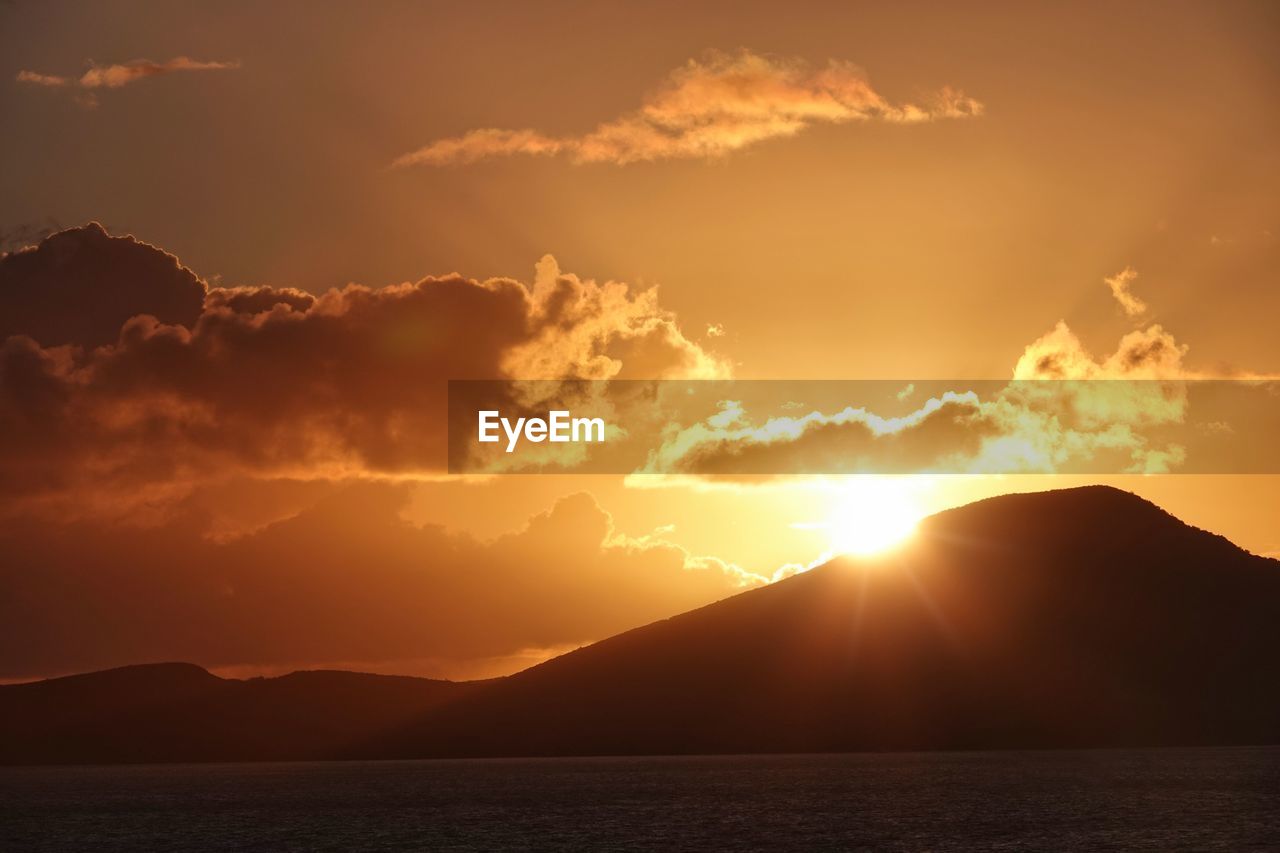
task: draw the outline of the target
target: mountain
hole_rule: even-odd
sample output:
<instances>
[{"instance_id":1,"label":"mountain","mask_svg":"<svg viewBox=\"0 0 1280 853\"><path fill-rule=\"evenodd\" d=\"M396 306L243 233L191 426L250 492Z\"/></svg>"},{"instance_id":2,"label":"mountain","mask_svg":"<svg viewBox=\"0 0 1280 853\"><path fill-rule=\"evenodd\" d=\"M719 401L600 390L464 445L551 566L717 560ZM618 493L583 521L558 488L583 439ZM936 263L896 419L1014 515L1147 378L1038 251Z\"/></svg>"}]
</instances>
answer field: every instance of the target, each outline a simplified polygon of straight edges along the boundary
<instances>
[{"instance_id":1,"label":"mountain","mask_svg":"<svg viewBox=\"0 0 1280 853\"><path fill-rule=\"evenodd\" d=\"M167 663L133 666L0 688L0 764L35 763L106 763L261 760L299 760L333 758L374 733L396 729L484 682L464 683L336 671L305 671L274 678L222 679L193 664Z\"/></svg>"},{"instance_id":2,"label":"mountain","mask_svg":"<svg viewBox=\"0 0 1280 853\"><path fill-rule=\"evenodd\" d=\"M374 753L389 755L682 753L1249 743L1280 742L1280 562L1250 555L1218 536L1187 526L1147 501L1113 488L1088 488L993 498L927 518L911 547L875 560L845 560L589 646L495 683L429 714L423 721L377 743Z\"/></svg>"},{"instance_id":3,"label":"mountain","mask_svg":"<svg viewBox=\"0 0 1280 853\"><path fill-rule=\"evenodd\" d=\"M789 579L611 638L500 680L465 684L342 673L301 673L276 679L229 682L187 665L141 667L0 688L0 725L8 733L0 761L202 760L212 758L393 757L755 752L1280 743L1280 562L1250 555L1218 536L1187 526L1147 501L1113 488L1087 488L993 498L926 518L911 546L875 559L839 560Z\"/></svg>"}]
</instances>

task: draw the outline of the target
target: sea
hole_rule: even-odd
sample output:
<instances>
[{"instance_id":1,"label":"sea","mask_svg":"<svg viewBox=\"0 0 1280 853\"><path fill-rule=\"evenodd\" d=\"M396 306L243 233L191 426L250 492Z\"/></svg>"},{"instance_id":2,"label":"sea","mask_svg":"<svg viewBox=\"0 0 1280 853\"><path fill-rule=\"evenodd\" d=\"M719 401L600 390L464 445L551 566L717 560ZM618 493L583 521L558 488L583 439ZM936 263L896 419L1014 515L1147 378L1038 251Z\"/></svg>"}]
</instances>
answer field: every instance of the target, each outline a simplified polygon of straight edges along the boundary
<instances>
[{"instance_id":1,"label":"sea","mask_svg":"<svg viewBox=\"0 0 1280 853\"><path fill-rule=\"evenodd\" d=\"M1280 849L1280 747L683 757L634 757L0 768L0 851L14 851L679 850L864 850L868 851L1055 850L1243 851Z\"/></svg>"}]
</instances>

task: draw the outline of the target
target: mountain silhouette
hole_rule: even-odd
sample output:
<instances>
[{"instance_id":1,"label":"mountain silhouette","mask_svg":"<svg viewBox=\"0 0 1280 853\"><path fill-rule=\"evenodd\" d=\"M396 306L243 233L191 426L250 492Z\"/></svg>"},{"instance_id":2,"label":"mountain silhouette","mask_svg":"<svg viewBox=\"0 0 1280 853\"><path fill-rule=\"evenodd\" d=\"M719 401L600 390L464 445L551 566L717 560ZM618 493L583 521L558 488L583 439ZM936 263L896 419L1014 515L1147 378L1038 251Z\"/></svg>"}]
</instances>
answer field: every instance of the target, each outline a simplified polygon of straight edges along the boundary
<instances>
[{"instance_id":1,"label":"mountain silhouette","mask_svg":"<svg viewBox=\"0 0 1280 853\"><path fill-rule=\"evenodd\" d=\"M0 764L31 763L114 763L316 759L336 757L375 733L402 726L440 704L484 682L458 683L418 678L335 671L304 671L279 677L238 680L220 678L193 664L164 663L133 666L0 688Z\"/></svg>"},{"instance_id":2,"label":"mountain silhouette","mask_svg":"<svg viewBox=\"0 0 1280 853\"><path fill-rule=\"evenodd\" d=\"M0 752L0 761L196 760L205 758L396 757L716 753L1280 743L1280 562L1252 555L1220 537L1186 525L1147 501L1113 488L1086 488L992 498L927 518L909 546L873 559L840 559L802 574L593 644L506 678L465 684L340 673L302 673L278 679L232 682L186 665L135 668L0 688L0 722L8 732L27 732Z\"/></svg>"}]
</instances>

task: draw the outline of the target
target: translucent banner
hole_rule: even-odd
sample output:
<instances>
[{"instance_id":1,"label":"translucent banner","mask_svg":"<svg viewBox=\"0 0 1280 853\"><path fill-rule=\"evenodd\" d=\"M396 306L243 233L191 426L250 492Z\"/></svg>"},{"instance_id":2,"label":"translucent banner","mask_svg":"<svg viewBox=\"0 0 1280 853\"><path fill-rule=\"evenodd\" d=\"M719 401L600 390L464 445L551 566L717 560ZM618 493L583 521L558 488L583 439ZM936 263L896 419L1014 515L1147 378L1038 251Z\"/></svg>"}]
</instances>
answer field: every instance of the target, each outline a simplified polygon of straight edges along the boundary
<instances>
[{"instance_id":1,"label":"translucent banner","mask_svg":"<svg viewBox=\"0 0 1280 853\"><path fill-rule=\"evenodd\" d=\"M961 474L1280 473L1280 380L929 380L866 380L562 381L454 380L449 382L448 471L463 474L575 473L746 476L848 474Z\"/></svg>"}]
</instances>

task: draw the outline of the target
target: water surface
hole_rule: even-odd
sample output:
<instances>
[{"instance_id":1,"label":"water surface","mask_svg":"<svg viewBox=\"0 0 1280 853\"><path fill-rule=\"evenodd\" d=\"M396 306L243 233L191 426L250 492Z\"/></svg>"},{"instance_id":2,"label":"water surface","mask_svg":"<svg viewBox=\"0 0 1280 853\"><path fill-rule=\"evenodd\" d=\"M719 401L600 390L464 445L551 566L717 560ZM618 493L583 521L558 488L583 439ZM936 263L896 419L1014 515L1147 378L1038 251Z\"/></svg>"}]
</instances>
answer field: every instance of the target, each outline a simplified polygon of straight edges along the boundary
<instances>
[{"instance_id":1,"label":"water surface","mask_svg":"<svg viewBox=\"0 0 1280 853\"><path fill-rule=\"evenodd\" d=\"M1229 749L1077 751L304 763L32 768L0 768L0 850L398 850L585 849L704 849L727 845L737 849L968 850L1280 850L1280 747Z\"/></svg>"}]
</instances>

